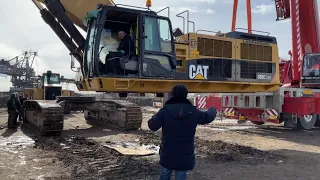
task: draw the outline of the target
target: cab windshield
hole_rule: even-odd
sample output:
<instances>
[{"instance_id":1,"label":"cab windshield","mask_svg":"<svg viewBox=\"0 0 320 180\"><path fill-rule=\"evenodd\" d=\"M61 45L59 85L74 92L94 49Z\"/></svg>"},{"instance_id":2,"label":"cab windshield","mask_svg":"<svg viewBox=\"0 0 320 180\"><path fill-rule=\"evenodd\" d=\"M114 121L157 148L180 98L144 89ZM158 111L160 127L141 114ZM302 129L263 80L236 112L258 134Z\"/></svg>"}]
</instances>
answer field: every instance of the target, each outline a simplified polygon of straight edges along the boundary
<instances>
[{"instance_id":1,"label":"cab windshield","mask_svg":"<svg viewBox=\"0 0 320 180\"><path fill-rule=\"evenodd\" d=\"M320 54L307 54L304 56L303 75L305 77L320 77Z\"/></svg>"},{"instance_id":2,"label":"cab windshield","mask_svg":"<svg viewBox=\"0 0 320 180\"><path fill-rule=\"evenodd\" d=\"M148 15L145 19L145 31L146 37L144 38L145 42L145 49L146 51L144 56L147 58L157 60L166 70L171 71L172 71L173 67L171 65L170 61L173 61L172 57L173 53L173 40L171 36L171 29L169 21L165 19L160 19L156 17L148 17ZM157 53L159 54L154 54Z\"/></svg>"},{"instance_id":3,"label":"cab windshield","mask_svg":"<svg viewBox=\"0 0 320 180\"><path fill-rule=\"evenodd\" d=\"M45 74L44 79L44 84L60 84L60 75L58 74L51 74L49 82L48 83L48 79L49 79L47 74Z\"/></svg>"},{"instance_id":4,"label":"cab windshield","mask_svg":"<svg viewBox=\"0 0 320 180\"><path fill-rule=\"evenodd\" d=\"M168 21L164 19L159 19L155 17L146 17L145 20L146 27L145 50L149 51L160 52L168 53L172 53L172 42L170 30L170 26Z\"/></svg>"}]
</instances>

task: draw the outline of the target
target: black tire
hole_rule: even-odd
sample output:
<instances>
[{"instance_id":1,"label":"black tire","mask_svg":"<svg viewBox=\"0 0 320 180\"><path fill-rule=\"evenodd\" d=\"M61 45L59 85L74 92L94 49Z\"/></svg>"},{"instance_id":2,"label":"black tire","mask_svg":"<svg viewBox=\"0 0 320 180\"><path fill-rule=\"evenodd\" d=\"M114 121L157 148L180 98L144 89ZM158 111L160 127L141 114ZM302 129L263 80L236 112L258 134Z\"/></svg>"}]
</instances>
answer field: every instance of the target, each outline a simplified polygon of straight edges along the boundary
<instances>
[{"instance_id":1,"label":"black tire","mask_svg":"<svg viewBox=\"0 0 320 180\"><path fill-rule=\"evenodd\" d=\"M96 97L88 96L78 96L80 97L72 96L58 96L57 99L59 101L75 102L88 102L95 101Z\"/></svg>"},{"instance_id":2,"label":"black tire","mask_svg":"<svg viewBox=\"0 0 320 180\"><path fill-rule=\"evenodd\" d=\"M297 121L297 128L303 130L308 130L312 129L315 125L317 120L317 116L316 114L312 114L312 115L305 116L301 118L298 118Z\"/></svg>"},{"instance_id":3,"label":"black tire","mask_svg":"<svg viewBox=\"0 0 320 180\"><path fill-rule=\"evenodd\" d=\"M316 124L315 122L315 127L320 127L320 115L317 115Z\"/></svg>"},{"instance_id":4,"label":"black tire","mask_svg":"<svg viewBox=\"0 0 320 180\"><path fill-rule=\"evenodd\" d=\"M252 121L250 122L256 125L263 125L264 123L265 122L260 122Z\"/></svg>"}]
</instances>

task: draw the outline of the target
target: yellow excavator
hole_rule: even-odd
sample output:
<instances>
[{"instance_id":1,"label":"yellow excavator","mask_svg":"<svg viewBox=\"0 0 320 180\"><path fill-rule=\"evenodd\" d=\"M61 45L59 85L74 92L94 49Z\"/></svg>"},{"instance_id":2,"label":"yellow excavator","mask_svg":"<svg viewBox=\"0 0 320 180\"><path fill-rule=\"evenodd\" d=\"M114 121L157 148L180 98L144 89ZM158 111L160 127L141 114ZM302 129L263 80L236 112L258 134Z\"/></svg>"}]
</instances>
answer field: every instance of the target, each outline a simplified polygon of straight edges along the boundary
<instances>
[{"instance_id":1,"label":"yellow excavator","mask_svg":"<svg viewBox=\"0 0 320 180\"><path fill-rule=\"evenodd\" d=\"M52 73L51 71L47 71L47 72L42 74L42 76L38 76L34 78L33 88L25 88L24 90L24 94L27 99L36 100L56 100L57 95L58 96L74 96L74 91L63 89L61 84L63 81L74 82L74 80L64 79L65 78L58 73Z\"/></svg>"},{"instance_id":2,"label":"yellow excavator","mask_svg":"<svg viewBox=\"0 0 320 180\"><path fill-rule=\"evenodd\" d=\"M184 31L178 30L174 31L169 17L161 16L156 12L150 10L151 0L146 0L146 8L120 4L116 4L111 0L32 0L40 12L43 19L52 29L69 50L71 55L79 62L81 75L76 84L79 91L117 92L121 98L126 98L128 93L156 93L158 97L163 97L175 84L184 84L190 92L201 93L228 92L273 92L280 86L277 39L268 34L264 35L260 33L255 34L238 31L234 31L226 33L218 33L206 30L195 30L195 23L189 20L189 11L185 11L176 15L183 18ZM88 97L71 98L61 97L63 102L67 103L69 109L85 110L85 120L101 124L114 125L119 128L128 130L140 128L142 120L141 109L135 104L122 100L97 101ZM60 105L53 101L29 101L26 105L26 114L33 114L26 118L30 123L32 118L40 116L39 121L31 123L43 132L61 132L61 125L54 126L61 123ZM121 56L111 56L114 52L119 53L116 48L120 41L118 37L118 31L123 31L130 35L134 45L134 50L129 54ZM117 74L105 72L110 67L108 62L112 59L116 59L120 70ZM83 37L76 26L87 32L87 36ZM193 24L193 31L189 32L189 24ZM50 116L45 114L50 112Z\"/></svg>"}]
</instances>

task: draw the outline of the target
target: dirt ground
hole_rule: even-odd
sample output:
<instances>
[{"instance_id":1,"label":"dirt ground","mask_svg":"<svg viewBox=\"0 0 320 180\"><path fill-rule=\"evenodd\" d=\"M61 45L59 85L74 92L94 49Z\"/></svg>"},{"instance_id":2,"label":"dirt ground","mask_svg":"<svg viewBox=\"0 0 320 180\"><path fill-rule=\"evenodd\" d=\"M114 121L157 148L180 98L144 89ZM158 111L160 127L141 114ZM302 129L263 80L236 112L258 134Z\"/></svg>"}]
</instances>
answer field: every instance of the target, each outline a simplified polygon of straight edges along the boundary
<instances>
[{"instance_id":1,"label":"dirt ground","mask_svg":"<svg viewBox=\"0 0 320 180\"><path fill-rule=\"evenodd\" d=\"M0 175L2 180L23 179L45 180L54 179L157 179L159 166L158 162L159 158L158 154L161 132L150 132L147 127L147 121L157 110L150 107L143 108L144 120L141 130L125 132L98 127L91 126L86 123L82 114L70 114L65 117L65 125L63 135L59 137L44 138L37 136L28 129L19 127L15 130L10 130L6 128L7 115L4 111L0 112ZM256 180L276 179L287 180L308 180L319 179L320 173L319 169L320 165L320 133L319 129L300 132L289 130L275 125L255 126L250 123L238 125L234 120L218 120L208 125L198 127L196 137L196 168L189 172L189 179L214 180L231 180L235 179ZM118 145L125 148L142 148L153 153L145 156L134 156L124 155L109 146Z\"/></svg>"}]
</instances>

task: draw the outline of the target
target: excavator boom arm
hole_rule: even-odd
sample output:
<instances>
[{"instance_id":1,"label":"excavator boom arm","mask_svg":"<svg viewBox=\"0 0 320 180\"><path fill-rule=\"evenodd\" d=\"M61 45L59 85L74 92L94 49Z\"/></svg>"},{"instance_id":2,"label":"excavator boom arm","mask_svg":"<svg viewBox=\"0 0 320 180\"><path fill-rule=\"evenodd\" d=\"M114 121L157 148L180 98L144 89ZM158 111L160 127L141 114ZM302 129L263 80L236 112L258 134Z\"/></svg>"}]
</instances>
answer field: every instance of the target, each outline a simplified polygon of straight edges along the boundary
<instances>
[{"instance_id":1,"label":"excavator boom arm","mask_svg":"<svg viewBox=\"0 0 320 180\"><path fill-rule=\"evenodd\" d=\"M92 10L96 9L96 5L99 4L111 6L115 6L115 2L114 4L113 0L71 0L73 1L67 0L58 0L63 6L64 8L65 13L72 22L72 23L76 25L83 30L86 31L87 27L83 24L83 19L86 15L88 11L89 12ZM40 3L47 4L44 2L48 0L32 0L35 1L38 3Z\"/></svg>"},{"instance_id":2,"label":"excavator boom arm","mask_svg":"<svg viewBox=\"0 0 320 180\"><path fill-rule=\"evenodd\" d=\"M85 47L85 39L76 27L77 26L86 31L86 27L83 23L83 19L89 11L96 9L96 4L108 5L112 6L116 4L111 0L92 0L88 1L80 0L72 0L74 1L66 0L32 0L39 10L41 15L43 19L52 29L69 50L71 55L75 57L82 67L84 45ZM44 3L45 7L42 5Z\"/></svg>"}]
</instances>

